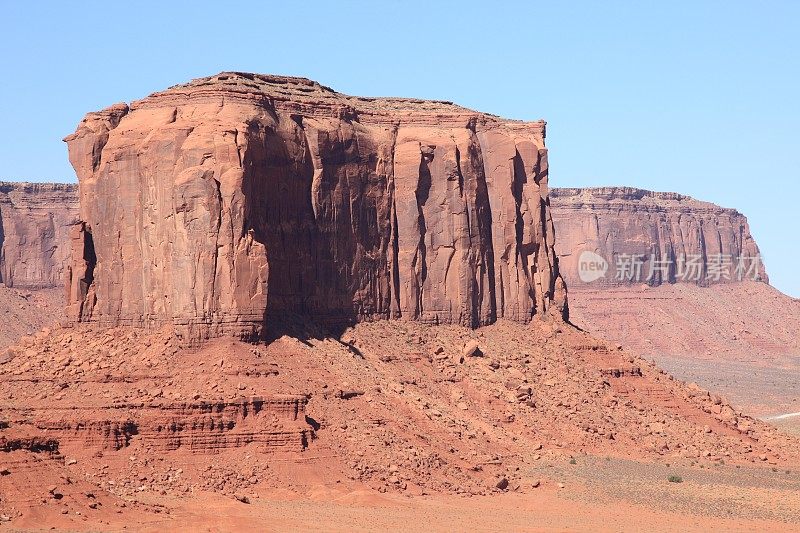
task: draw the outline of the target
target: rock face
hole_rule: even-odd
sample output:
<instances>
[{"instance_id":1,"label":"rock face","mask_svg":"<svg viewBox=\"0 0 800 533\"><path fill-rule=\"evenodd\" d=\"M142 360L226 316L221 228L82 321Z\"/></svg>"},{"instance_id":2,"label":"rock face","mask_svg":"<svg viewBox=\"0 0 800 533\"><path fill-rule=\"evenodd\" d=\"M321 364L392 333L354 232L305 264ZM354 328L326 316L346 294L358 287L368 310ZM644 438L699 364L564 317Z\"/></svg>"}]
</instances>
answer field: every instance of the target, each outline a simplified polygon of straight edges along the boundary
<instances>
[{"instance_id":1,"label":"rock face","mask_svg":"<svg viewBox=\"0 0 800 533\"><path fill-rule=\"evenodd\" d=\"M10 287L25 288L41 288L62 286L69 262L70 250L68 243L69 226L78 218L78 194L76 185L70 184L0 182L0 282Z\"/></svg>"},{"instance_id":2,"label":"rock face","mask_svg":"<svg viewBox=\"0 0 800 533\"><path fill-rule=\"evenodd\" d=\"M768 281L758 247L750 233L746 217L737 211L674 193L664 193L624 187L604 187L600 188L555 188L551 190L552 214L558 237L556 249L560 259L561 271L571 287L591 286L596 287L641 284L658 285L665 283L684 282L705 285L742 280ZM590 252L605 260L607 268L605 275L596 279L587 268L586 259L598 259L583 252Z\"/></svg>"},{"instance_id":3,"label":"rock face","mask_svg":"<svg viewBox=\"0 0 800 533\"><path fill-rule=\"evenodd\" d=\"M74 227L69 296L70 313L76 320L143 325L171 323L190 341L224 334L259 335L270 315L301 314L336 323L385 318L479 326L503 317L523 323L546 313L562 314L567 295L558 270L548 199L545 123L509 121L443 102L404 99L348 97L307 79L237 73L224 73L171 88L136 102L88 114L66 141L81 187L81 225Z\"/></svg>"}]
</instances>

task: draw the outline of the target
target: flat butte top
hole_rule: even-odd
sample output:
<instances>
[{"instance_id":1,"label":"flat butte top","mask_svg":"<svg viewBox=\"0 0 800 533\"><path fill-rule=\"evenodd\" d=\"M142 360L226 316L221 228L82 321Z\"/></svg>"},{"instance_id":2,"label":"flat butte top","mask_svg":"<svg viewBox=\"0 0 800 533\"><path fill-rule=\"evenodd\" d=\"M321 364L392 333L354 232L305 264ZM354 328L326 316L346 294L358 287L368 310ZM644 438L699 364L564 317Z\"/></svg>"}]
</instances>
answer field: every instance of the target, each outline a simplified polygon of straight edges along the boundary
<instances>
[{"instance_id":1,"label":"flat butte top","mask_svg":"<svg viewBox=\"0 0 800 533\"><path fill-rule=\"evenodd\" d=\"M549 196L555 200L560 208L587 209L596 208L605 208L615 210L630 208L642 210L671 211L717 214L741 215L736 209L722 207L712 203L698 200L686 195L672 192L661 192L622 186L609 186L607 187L568 188L552 188Z\"/></svg>"},{"instance_id":2,"label":"flat butte top","mask_svg":"<svg viewBox=\"0 0 800 533\"><path fill-rule=\"evenodd\" d=\"M26 193L49 192L61 191L72 192L77 191L78 183L56 183L34 182L16 182L0 181L0 193L6 193L19 192Z\"/></svg>"},{"instance_id":3,"label":"flat butte top","mask_svg":"<svg viewBox=\"0 0 800 533\"><path fill-rule=\"evenodd\" d=\"M447 101L386 97L361 97L345 95L312 80L300 77L234 72L223 72L216 75L193 80L153 94L130 105L131 110L196 104L212 102L236 102L296 113L307 116L324 116L369 123L408 123L473 127L477 123L489 128L494 124L512 128L544 130L545 122L541 120L530 122L505 119L497 116L472 110Z\"/></svg>"}]
</instances>

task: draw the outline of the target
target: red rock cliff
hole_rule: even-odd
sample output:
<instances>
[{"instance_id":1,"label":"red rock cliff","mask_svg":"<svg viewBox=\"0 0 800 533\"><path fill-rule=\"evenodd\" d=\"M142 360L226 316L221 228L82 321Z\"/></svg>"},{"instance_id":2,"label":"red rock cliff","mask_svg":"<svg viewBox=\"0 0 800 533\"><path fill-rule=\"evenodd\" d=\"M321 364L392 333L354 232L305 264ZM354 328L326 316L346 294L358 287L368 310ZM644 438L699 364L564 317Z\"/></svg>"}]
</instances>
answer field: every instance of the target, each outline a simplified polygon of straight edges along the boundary
<instances>
[{"instance_id":1,"label":"red rock cliff","mask_svg":"<svg viewBox=\"0 0 800 533\"><path fill-rule=\"evenodd\" d=\"M71 160L81 184L81 226L75 228L69 306L73 318L119 324L173 323L192 341L221 334L258 335L271 314L299 313L334 322L389 318L479 326L503 317L522 322L547 312L560 314L567 298L553 249L553 227L549 209L544 122L510 121L443 102L346 96L306 79L224 72L156 93L129 106L122 104L87 115L67 141Z\"/></svg>"},{"instance_id":2,"label":"red rock cliff","mask_svg":"<svg viewBox=\"0 0 800 533\"><path fill-rule=\"evenodd\" d=\"M652 285L664 283L688 282L703 285L749 279L769 282L757 246L751 235L746 217L737 211L675 193L656 192L626 187L604 187L600 188L555 188L551 190L553 218L558 237L556 247L560 260L561 272L572 287L590 286L596 287L646 283ZM605 277L584 284L579 273L579 261L583 251L590 251L604 258L609 265ZM634 264L632 256L639 257Z\"/></svg>"},{"instance_id":3,"label":"red rock cliff","mask_svg":"<svg viewBox=\"0 0 800 533\"><path fill-rule=\"evenodd\" d=\"M78 213L78 194L76 185L69 184L0 182L0 282L10 287L29 288L40 288L61 286L69 265L70 249L67 244L70 225L76 220Z\"/></svg>"}]
</instances>

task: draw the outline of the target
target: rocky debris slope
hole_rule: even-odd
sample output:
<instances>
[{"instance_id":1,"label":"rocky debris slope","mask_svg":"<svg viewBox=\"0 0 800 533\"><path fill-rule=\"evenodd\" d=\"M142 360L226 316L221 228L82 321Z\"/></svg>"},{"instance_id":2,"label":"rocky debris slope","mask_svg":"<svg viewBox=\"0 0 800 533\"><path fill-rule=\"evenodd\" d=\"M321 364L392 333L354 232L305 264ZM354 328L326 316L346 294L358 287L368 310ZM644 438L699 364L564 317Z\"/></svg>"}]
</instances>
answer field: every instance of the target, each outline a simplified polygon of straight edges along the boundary
<instances>
[{"instance_id":1,"label":"rocky debris slope","mask_svg":"<svg viewBox=\"0 0 800 533\"><path fill-rule=\"evenodd\" d=\"M742 279L768 281L758 248L750 232L746 217L734 209L727 209L680 194L656 192L626 187L603 187L599 188L555 188L551 190L552 215L558 237L556 249L560 259L561 271L571 288L587 285L593 287L684 282L702 285L738 281ZM595 253L606 261L608 269L605 276L598 279L582 278L579 271L581 254L586 251Z\"/></svg>"},{"instance_id":2,"label":"rocky debris slope","mask_svg":"<svg viewBox=\"0 0 800 533\"><path fill-rule=\"evenodd\" d=\"M706 287L683 283L649 286L570 290L570 321L609 342L622 344L632 352L651 359L677 377L698 383L724 394L749 413L766 416L800 411L797 378L800 367L800 299L792 299L764 282L717 283Z\"/></svg>"},{"instance_id":3,"label":"rocky debris slope","mask_svg":"<svg viewBox=\"0 0 800 533\"><path fill-rule=\"evenodd\" d=\"M755 387L753 380L742 380L738 373L758 373L761 380L765 366L793 373L800 353L800 302L770 287L761 261L740 281L736 271L740 258L745 258L748 270L755 265L749 260L760 255L743 214L676 193L662 193L619 187L550 190L554 223L558 234L556 245L560 268L570 287L570 321L611 343L620 343L633 352L651 359L682 378L692 378L736 398L738 405L763 413L780 413L778 409L793 410L796 400L791 384ZM597 255L607 262L605 275L594 280L591 256L582 258L587 251ZM684 265L687 276L680 276L679 257L699 258L693 270ZM631 276L631 256L640 256L639 276ZM653 258L669 267L662 271L651 262ZM715 260L725 261L727 268L715 270ZM628 265L624 276L620 276L619 262Z\"/></svg>"},{"instance_id":4,"label":"rocky debris slope","mask_svg":"<svg viewBox=\"0 0 800 533\"><path fill-rule=\"evenodd\" d=\"M0 282L6 286L27 289L63 286L71 254L69 243L69 228L77 219L79 198L76 184L0 182Z\"/></svg>"},{"instance_id":5,"label":"rocky debris slope","mask_svg":"<svg viewBox=\"0 0 800 533\"><path fill-rule=\"evenodd\" d=\"M581 454L706 463L718 462L793 465L800 463L796 441L733 409L724 399L673 379L649 363L565 325L537 321L527 326L505 320L474 330L455 325L433 327L415 322L385 321L359 324L334 337L310 324L283 324L269 344L251 345L232 339L215 339L198 348L187 348L167 330L155 332L122 327L104 331L88 324L42 332L12 347L0 368L0 444L0 456L0 514L15 518L79 511L90 516L104 509L169 512L153 504L161 498L188 497L199 491L213 491L247 502L272 489L303 491L320 482L344 487L411 494L433 493L482 494L504 491L528 491L554 480L525 478L523 465L568 459ZM47 486L28 482L33 471L60 476L53 489L71 497L56 501Z\"/></svg>"},{"instance_id":6,"label":"rocky debris slope","mask_svg":"<svg viewBox=\"0 0 800 533\"><path fill-rule=\"evenodd\" d=\"M259 336L270 315L307 314L321 321L351 324L361 319L400 318L434 324L486 325L503 318L524 322L549 310L561 315L566 297L553 250L554 235L548 202L548 172L544 122L512 121L466 109L448 102L346 96L307 79L242 73L223 73L174 87L128 105L121 104L87 115L66 142L80 185L82 226L75 227L69 302L72 317L114 325L158 325L172 322L188 342L224 334Z\"/></svg>"},{"instance_id":7,"label":"rocky debris slope","mask_svg":"<svg viewBox=\"0 0 800 533\"><path fill-rule=\"evenodd\" d=\"M624 343L626 348L648 357L664 355L697 359L750 360L761 366L780 366L788 356L800 355L800 300L787 296L765 283L743 282L702 287L686 284L573 291L570 306L571 322L615 343Z\"/></svg>"},{"instance_id":8,"label":"rocky debris slope","mask_svg":"<svg viewBox=\"0 0 800 533\"><path fill-rule=\"evenodd\" d=\"M9 346L16 343L24 336L33 334L44 327L53 325L63 318L64 300L64 288L32 290L0 287L0 347L0 351Z\"/></svg>"}]
</instances>

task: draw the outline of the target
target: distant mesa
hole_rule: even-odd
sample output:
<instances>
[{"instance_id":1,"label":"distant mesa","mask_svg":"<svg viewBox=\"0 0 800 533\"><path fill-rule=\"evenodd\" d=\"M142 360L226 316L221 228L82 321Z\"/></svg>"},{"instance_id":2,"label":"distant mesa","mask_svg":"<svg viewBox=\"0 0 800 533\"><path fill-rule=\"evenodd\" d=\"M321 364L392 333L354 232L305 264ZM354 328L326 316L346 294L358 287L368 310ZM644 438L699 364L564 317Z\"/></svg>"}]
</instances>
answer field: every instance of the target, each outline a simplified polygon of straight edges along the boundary
<instances>
[{"instance_id":1,"label":"distant mesa","mask_svg":"<svg viewBox=\"0 0 800 533\"><path fill-rule=\"evenodd\" d=\"M24 289L37 289L63 286L69 265L70 251L68 244L69 228L78 218L78 201L77 184L10 182L0 182L0 282L6 286Z\"/></svg>"},{"instance_id":2,"label":"distant mesa","mask_svg":"<svg viewBox=\"0 0 800 533\"><path fill-rule=\"evenodd\" d=\"M747 280L769 282L759 249L751 234L746 217L737 211L676 193L651 191L627 187L598 187L594 188L553 188L550 192L553 219L557 235L556 244L561 273L571 288L636 285L645 284L655 286L667 283L691 283L701 286ZM594 276L591 267L595 265L581 260L584 252L607 262L607 272L602 276Z\"/></svg>"}]
</instances>

